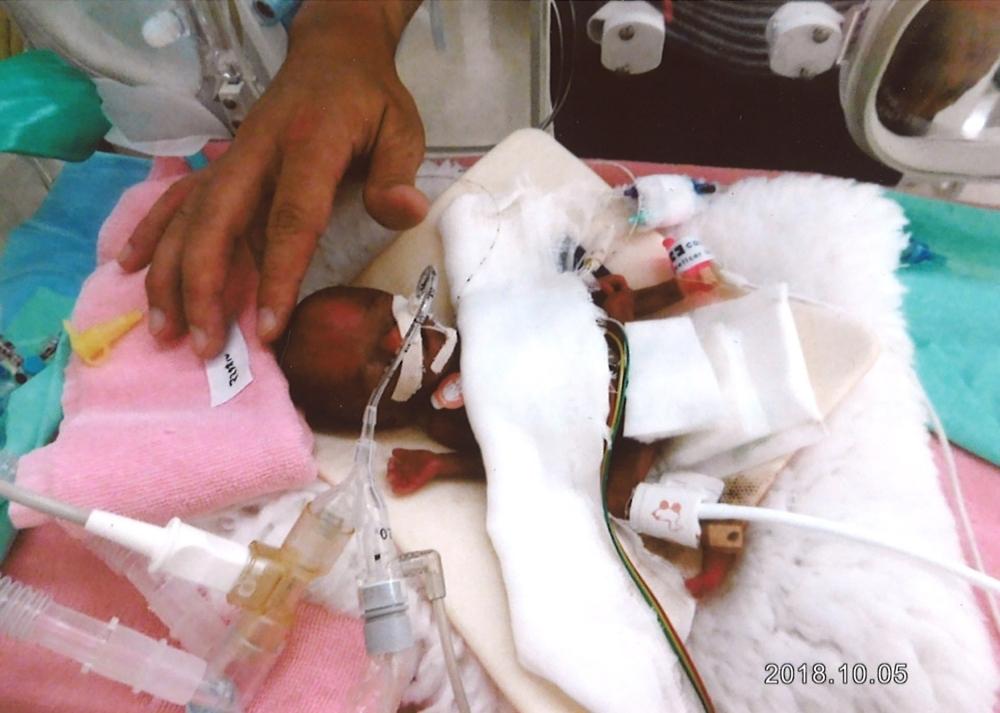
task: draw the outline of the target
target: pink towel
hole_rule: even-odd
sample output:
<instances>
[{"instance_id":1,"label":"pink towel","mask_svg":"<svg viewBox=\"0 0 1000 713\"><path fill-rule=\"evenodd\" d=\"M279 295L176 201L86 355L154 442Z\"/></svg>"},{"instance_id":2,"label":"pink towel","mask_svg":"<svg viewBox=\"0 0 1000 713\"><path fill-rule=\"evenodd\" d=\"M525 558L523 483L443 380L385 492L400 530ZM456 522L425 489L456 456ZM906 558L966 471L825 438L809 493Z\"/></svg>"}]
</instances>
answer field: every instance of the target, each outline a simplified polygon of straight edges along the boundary
<instances>
[{"instance_id":1,"label":"pink towel","mask_svg":"<svg viewBox=\"0 0 1000 713\"><path fill-rule=\"evenodd\" d=\"M186 338L167 346L159 345L141 323L116 343L105 363L88 367L75 354L67 367L63 405L65 416L56 441L21 458L16 482L78 506L106 509L153 522L210 511L266 493L285 490L313 479L318 474L312 455L313 435L290 401L285 380L270 350L256 338L254 299L257 277L249 268L242 273L237 292L245 306L237 322L245 338L253 380L231 400L212 407L205 364L194 355ZM78 332L130 311L148 309L144 288L145 271L126 275L112 258L153 202L179 174L177 162L161 162L149 180L129 190L106 222L98 241L99 266L84 284L71 321ZM46 517L14 504L9 512L16 527L29 527L45 521Z\"/></svg>"}]
</instances>

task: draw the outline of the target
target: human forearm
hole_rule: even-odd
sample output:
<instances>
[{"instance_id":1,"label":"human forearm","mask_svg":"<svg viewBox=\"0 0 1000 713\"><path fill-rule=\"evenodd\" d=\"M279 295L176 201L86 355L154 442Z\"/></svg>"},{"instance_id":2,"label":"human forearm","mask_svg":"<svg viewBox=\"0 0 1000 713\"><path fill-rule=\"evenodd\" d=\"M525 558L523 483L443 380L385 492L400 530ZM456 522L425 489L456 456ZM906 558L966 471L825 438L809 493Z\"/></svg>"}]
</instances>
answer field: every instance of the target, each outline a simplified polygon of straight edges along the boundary
<instances>
[{"instance_id":1,"label":"human forearm","mask_svg":"<svg viewBox=\"0 0 1000 713\"><path fill-rule=\"evenodd\" d=\"M294 49L298 44L324 41L331 37L344 38L344 29L349 28L358 37L364 38L369 45L377 37L382 47L390 47L394 50L410 20L421 4L422 0L305 0L290 29L290 46Z\"/></svg>"}]
</instances>

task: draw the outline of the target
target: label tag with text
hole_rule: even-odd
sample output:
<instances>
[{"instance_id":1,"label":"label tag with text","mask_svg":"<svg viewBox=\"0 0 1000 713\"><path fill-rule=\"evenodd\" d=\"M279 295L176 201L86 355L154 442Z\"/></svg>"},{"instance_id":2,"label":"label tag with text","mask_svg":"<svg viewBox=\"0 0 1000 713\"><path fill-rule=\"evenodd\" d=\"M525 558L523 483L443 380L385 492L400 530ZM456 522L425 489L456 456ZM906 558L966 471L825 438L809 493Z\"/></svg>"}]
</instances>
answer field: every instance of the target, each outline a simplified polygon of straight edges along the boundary
<instances>
[{"instance_id":1,"label":"label tag with text","mask_svg":"<svg viewBox=\"0 0 1000 713\"><path fill-rule=\"evenodd\" d=\"M248 350L244 337L238 326L233 323L226 343L221 353L217 356L204 362L209 384L212 407L221 405L232 399L251 383L253 378L250 368L250 362Z\"/></svg>"}]
</instances>

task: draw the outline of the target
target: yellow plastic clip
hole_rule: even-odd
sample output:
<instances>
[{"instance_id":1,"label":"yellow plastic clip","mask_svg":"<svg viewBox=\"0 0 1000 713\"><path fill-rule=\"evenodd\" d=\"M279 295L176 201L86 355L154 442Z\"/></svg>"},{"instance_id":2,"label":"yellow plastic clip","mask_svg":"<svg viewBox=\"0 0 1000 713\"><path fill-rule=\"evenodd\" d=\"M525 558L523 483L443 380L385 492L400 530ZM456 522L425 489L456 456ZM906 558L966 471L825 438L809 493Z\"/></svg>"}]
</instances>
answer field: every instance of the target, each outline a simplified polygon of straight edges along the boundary
<instances>
[{"instance_id":1,"label":"yellow plastic clip","mask_svg":"<svg viewBox=\"0 0 1000 713\"><path fill-rule=\"evenodd\" d=\"M80 332L75 331L70 322L64 321L63 325L69 337L72 348L88 366L98 365L106 359L114 342L126 334L142 320L144 313L138 309L125 314L118 316Z\"/></svg>"}]
</instances>

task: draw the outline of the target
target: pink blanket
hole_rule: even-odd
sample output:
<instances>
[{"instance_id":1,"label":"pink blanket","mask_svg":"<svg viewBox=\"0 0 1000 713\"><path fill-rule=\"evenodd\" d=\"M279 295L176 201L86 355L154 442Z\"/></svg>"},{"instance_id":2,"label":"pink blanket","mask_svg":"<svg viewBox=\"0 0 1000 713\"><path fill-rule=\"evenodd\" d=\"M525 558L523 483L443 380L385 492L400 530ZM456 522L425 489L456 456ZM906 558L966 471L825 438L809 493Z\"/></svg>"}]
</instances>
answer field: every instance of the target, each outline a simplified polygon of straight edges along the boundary
<instances>
[{"instance_id":1,"label":"pink blanket","mask_svg":"<svg viewBox=\"0 0 1000 713\"><path fill-rule=\"evenodd\" d=\"M254 300L256 277L249 268L240 275L239 292L245 307L237 322L246 342L252 381L229 401L212 407L205 364L195 356L186 338L167 346L156 343L142 323L116 342L105 362L90 367L74 355L67 368L63 400L64 418L56 441L21 458L17 483L80 506L102 508L153 522L215 510L260 494L285 490L313 479L317 472L312 456L312 434L287 397L287 384L270 350L256 338ZM126 275L112 258L153 202L179 175L177 162L158 164L151 179L128 190L104 225L98 240L99 266L84 284L71 321L79 332L134 310L147 311L144 287L145 270ZM12 504L9 515L17 528L35 526L46 519L27 508Z\"/></svg>"}]
</instances>

